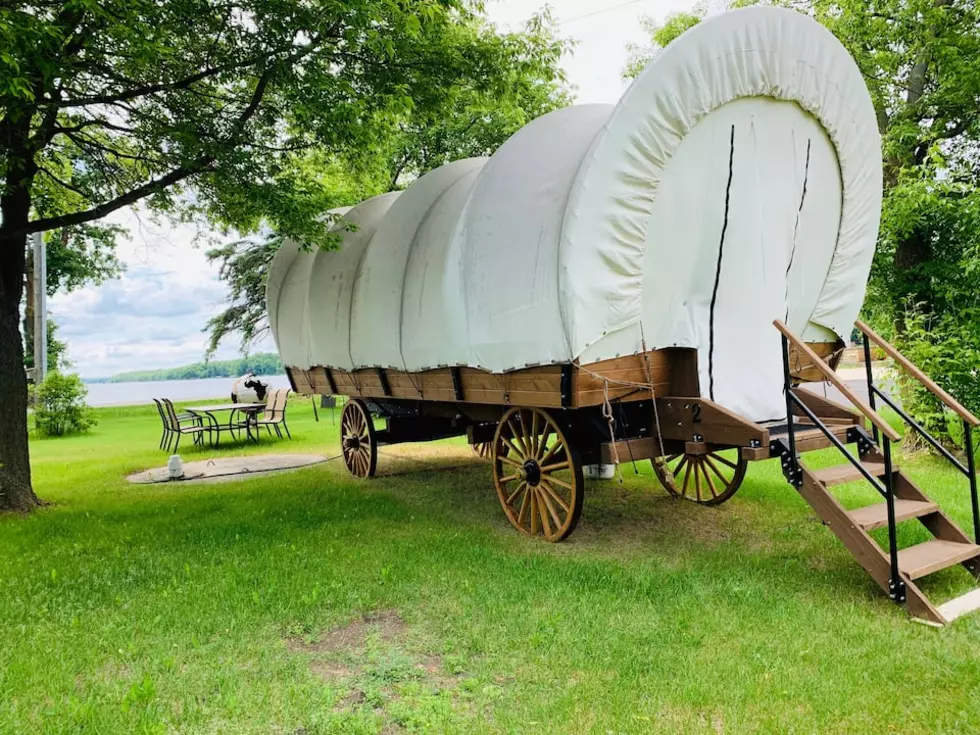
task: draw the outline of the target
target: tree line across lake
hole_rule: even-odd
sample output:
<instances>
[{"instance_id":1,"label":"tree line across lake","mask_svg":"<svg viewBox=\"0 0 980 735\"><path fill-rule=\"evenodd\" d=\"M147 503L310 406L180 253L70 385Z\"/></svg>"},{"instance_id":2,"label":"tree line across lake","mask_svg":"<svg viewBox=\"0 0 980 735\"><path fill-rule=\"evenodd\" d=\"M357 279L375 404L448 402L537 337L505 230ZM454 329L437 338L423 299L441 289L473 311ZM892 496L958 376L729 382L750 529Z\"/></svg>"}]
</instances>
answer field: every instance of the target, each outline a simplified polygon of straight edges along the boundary
<instances>
[{"instance_id":1,"label":"tree line across lake","mask_svg":"<svg viewBox=\"0 0 980 735\"><path fill-rule=\"evenodd\" d=\"M259 375L278 375L284 372L283 364L277 354L271 353L261 353L231 360L200 362L173 368L125 372L107 378L89 379L85 382L94 383L119 382L136 382L198 379L220 377L235 377L248 373Z\"/></svg>"}]
</instances>

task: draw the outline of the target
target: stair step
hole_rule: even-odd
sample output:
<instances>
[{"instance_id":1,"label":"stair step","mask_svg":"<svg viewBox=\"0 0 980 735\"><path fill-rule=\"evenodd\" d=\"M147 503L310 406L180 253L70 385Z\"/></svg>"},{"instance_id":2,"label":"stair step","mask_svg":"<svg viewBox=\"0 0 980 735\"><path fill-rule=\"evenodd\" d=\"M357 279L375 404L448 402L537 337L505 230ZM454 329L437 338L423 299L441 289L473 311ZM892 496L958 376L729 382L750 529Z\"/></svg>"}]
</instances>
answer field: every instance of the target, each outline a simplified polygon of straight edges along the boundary
<instances>
[{"instance_id":1,"label":"stair step","mask_svg":"<svg viewBox=\"0 0 980 735\"><path fill-rule=\"evenodd\" d=\"M821 482L828 487L858 480L865 479L863 475L854 464L848 462L844 464L812 471L815 477ZM885 472L884 463L865 461L860 463L873 477L882 477ZM894 472L897 468L894 463L892 467Z\"/></svg>"},{"instance_id":2,"label":"stair step","mask_svg":"<svg viewBox=\"0 0 980 735\"><path fill-rule=\"evenodd\" d=\"M937 539L933 539L926 542L899 550L898 555L899 569L912 580L949 567L980 555L980 546L973 544Z\"/></svg>"},{"instance_id":3,"label":"stair step","mask_svg":"<svg viewBox=\"0 0 980 735\"><path fill-rule=\"evenodd\" d=\"M980 608L980 589L976 589L959 597L942 604L937 608L942 616L950 623L957 618L974 611Z\"/></svg>"},{"instance_id":4,"label":"stair step","mask_svg":"<svg viewBox=\"0 0 980 735\"><path fill-rule=\"evenodd\" d=\"M887 503L882 503L863 507L850 511L849 515L854 522L865 530L871 530L882 527L887 526ZM930 514L939 510L937 503L902 499L896 498L894 502L896 523Z\"/></svg>"},{"instance_id":5,"label":"stair step","mask_svg":"<svg viewBox=\"0 0 980 735\"><path fill-rule=\"evenodd\" d=\"M827 448L833 445L821 429L817 428L802 428L807 425L796 425L795 438L798 453L802 453ZM827 427L833 435L843 443L847 443L847 432L853 426L843 425L831 425ZM788 432L784 430L775 434L770 433L770 437L779 436L786 436Z\"/></svg>"}]
</instances>

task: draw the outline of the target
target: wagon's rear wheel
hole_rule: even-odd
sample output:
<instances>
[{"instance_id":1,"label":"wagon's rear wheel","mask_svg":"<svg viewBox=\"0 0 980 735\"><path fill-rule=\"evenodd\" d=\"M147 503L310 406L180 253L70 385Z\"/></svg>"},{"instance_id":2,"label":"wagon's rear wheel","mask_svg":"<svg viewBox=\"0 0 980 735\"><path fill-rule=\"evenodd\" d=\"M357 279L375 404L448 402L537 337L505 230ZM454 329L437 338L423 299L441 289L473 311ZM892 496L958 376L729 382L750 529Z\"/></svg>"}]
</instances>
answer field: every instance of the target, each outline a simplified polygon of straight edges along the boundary
<instances>
[{"instance_id":1,"label":"wagon's rear wheel","mask_svg":"<svg viewBox=\"0 0 980 735\"><path fill-rule=\"evenodd\" d=\"M473 452L482 459L490 460L492 456L493 441L488 441L484 442L477 442L471 445ZM505 445L504 449L506 454L507 449Z\"/></svg>"},{"instance_id":2,"label":"wagon's rear wheel","mask_svg":"<svg viewBox=\"0 0 980 735\"><path fill-rule=\"evenodd\" d=\"M478 442L471 445L473 452L482 459L487 459L491 458L493 442L491 440L486 442Z\"/></svg>"},{"instance_id":3,"label":"wagon's rear wheel","mask_svg":"<svg viewBox=\"0 0 980 735\"><path fill-rule=\"evenodd\" d=\"M343 409L341 420L341 444L345 464L353 476L363 478L371 477L375 474L377 462L377 445L372 418L365 404L358 399L350 399Z\"/></svg>"},{"instance_id":4,"label":"wagon's rear wheel","mask_svg":"<svg viewBox=\"0 0 980 735\"><path fill-rule=\"evenodd\" d=\"M668 492L672 495L706 505L717 505L723 503L735 494L743 481L748 462L736 450L707 450L702 453L686 453L669 455L652 460L653 467L660 481Z\"/></svg>"},{"instance_id":5,"label":"wagon's rear wheel","mask_svg":"<svg viewBox=\"0 0 980 735\"><path fill-rule=\"evenodd\" d=\"M498 424L491 452L495 487L506 517L516 529L529 536L541 536L551 542L561 541L573 531L581 516L584 493L582 466L577 451L569 443L564 433L547 411L530 408L510 408Z\"/></svg>"}]
</instances>

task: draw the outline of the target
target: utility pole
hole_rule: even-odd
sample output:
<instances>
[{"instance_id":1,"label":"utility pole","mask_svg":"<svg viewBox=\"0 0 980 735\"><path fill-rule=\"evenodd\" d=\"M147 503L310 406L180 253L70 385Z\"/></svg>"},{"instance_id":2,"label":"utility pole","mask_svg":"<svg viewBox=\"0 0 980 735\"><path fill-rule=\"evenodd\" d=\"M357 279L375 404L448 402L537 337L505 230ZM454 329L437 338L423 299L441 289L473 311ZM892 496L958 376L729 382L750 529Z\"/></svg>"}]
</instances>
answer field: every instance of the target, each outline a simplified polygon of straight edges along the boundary
<instances>
[{"instance_id":1,"label":"utility pole","mask_svg":"<svg viewBox=\"0 0 980 735\"><path fill-rule=\"evenodd\" d=\"M33 251L34 307L34 375L35 386L42 383L48 371L47 358L47 325L46 302L46 252L43 233L39 232L34 235Z\"/></svg>"}]
</instances>

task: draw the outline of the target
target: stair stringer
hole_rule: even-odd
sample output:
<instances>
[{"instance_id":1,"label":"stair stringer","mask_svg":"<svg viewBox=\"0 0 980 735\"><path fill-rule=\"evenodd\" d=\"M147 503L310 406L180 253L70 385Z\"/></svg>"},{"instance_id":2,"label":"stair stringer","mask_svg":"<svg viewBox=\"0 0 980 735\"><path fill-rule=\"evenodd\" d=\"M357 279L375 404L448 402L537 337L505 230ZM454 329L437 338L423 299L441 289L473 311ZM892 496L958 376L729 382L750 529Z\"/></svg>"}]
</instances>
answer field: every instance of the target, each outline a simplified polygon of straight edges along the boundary
<instances>
[{"instance_id":1,"label":"stair stringer","mask_svg":"<svg viewBox=\"0 0 980 735\"><path fill-rule=\"evenodd\" d=\"M872 537L855 523L837 499L813 474L806 466L801 464L803 483L797 490L819 516L848 549L859 563L887 594L891 575L890 559ZM903 575L906 588L906 607L913 616L944 626L948 622L938 610L912 581Z\"/></svg>"}]
</instances>

